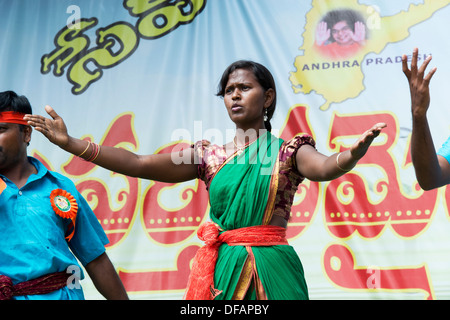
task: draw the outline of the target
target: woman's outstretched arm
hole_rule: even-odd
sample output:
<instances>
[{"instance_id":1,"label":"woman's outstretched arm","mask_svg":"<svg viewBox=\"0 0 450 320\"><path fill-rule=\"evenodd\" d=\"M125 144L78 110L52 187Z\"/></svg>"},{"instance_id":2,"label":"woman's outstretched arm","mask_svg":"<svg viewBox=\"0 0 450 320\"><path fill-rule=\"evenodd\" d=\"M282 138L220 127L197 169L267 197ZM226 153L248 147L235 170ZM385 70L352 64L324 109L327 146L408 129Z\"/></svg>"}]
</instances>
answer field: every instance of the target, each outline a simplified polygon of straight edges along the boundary
<instances>
[{"instance_id":1,"label":"woman's outstretched arm","mask_svg":"<svg viewBox=\"0 0 450 320\"><path fill-rule=\"evenodd\" d=\"M353 144L349 150L329 156L324 155L311 146L307 145L302 146L297 152L296 158L297 168L300 173L306 178L312 181L327 181L335 179L350 171L366 153L373 140L379 135L382 129L386 127L386 123L378 123L362 134L358 140Z\"/></svg>"},{"instance_id":2,"label":"woman's outstretched arm","mask_svg":"<svg viewBox=\"0 0 450 320\"><path fill-rule=\"evenodd\" d=\"M46 106L45 110L51 117L51 119L38 115L27 115L23 118L32 126L46 137L53 143L66 151L98 165L109 170L129 176L165 182L180 182L190 180L197 177L197 168L194 162L194 153L192 148L187 149L176 153L163 154L141 155L136 154L121 148L105 146L99 146L88 141L78 139L70 136L63 120L52 107Z\"/></svg>"}]
</instances>

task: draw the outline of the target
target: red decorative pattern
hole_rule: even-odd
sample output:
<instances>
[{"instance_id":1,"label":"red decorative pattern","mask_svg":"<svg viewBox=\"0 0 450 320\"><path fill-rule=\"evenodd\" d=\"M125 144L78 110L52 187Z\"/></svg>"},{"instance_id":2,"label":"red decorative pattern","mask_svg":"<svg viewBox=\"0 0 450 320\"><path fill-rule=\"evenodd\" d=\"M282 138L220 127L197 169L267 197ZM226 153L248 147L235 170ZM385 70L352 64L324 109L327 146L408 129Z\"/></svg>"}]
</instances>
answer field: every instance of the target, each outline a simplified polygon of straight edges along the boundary
<instances>
[{"instance_id":1,"label":"red decorative pattern","mask_svg":"<svg viewBox=\"0 0 450 320\"><path fill-rule=\"evenodd\" d=\"M55 273L46 275L35 279L23 282L13 285L11 278L0 274L0 300L9 300L13 298L13 296L34 295L38 295L47 294L60 289L66 286L68 277L71 275L63 271L58 273Z\"/></svg>"}]
</instances>

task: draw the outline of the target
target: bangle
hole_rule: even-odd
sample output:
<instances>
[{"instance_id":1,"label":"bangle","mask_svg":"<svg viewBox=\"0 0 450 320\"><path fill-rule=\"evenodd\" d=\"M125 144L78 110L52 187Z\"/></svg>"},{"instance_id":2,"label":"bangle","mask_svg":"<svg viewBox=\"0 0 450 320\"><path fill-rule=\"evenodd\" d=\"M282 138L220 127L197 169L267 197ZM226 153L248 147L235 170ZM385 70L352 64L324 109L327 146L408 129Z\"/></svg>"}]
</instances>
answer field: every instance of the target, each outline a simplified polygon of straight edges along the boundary
<instances>
[{"instance_id":1,"label":"bangle","mask_svg":"<svg viewBox=\"0 0 450 320\"><path fill-rule=\"evenodd\" d=\"M98 156L100 151L100 148L98 144L94 143L92 143L93 147L92 153L90 155L85 161L90 162L94 161Z\"/></svg>"},{"instance_id":2,"label":"bangle","mask_svg":"<svg viewBox=\"0 0 450 320\"><path fill-rule=\"evenodd\" d=\"M86 152L89 148L91 144L91 143L89 140L86 148L82 153L77 156L77 157L81 157L82 155L86 153Z\"/></svg>"},{"instance_id":3,"label":"bangle","mask_svg":"<svg viewBox=\"0 0 450 320\"><path fill-rule=\"evenodd\" d=\"M97 149L96 154L92 160L89 160L92 162L96 160L100 152L101 145L100 147L100 145L96 145L97 147Z\"/></svg>"},{"instance_id":4,"label":"bangle","mask_svg":"<svg viewBox=\"0 0 450 320\"><path fill-rule=\"evenodd\" d=\"M349 169L343 169L339 164L339 158L341 154L341 152L337 155L336 160L336 164L339 169L344 172L347 172L352 170L353 168L353 167Z\"/></svg>"}]
</instances>

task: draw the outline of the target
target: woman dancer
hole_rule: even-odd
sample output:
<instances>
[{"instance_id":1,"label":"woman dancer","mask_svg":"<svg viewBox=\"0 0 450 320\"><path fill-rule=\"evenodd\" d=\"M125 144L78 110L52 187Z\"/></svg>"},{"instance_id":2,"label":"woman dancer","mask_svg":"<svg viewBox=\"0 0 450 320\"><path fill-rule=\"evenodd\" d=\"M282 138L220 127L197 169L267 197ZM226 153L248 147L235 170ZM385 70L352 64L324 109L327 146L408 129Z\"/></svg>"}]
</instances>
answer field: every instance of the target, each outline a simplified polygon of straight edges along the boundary
<instances>
[{"instance_id":1,"label":"woman dancer","mask_svg":"<svg viewBox=\"0 0 450 320\"><path fill-rule=\"evenodd\" d=\"M292 203L298 185L305 178L315 181L333 180L351 170L364 155L375 137L379 135L385 124L377 124L362 134L349 150L329 156L320 153L314 148L315 143L310 136L297 136L288 141L277 138L270 133L270 121L276 107L276 86L271 74L263 65L250 61L237 61L226 69L220 82L218 95L223 97L230 119L237 125L234 140L224 145L215 145L203 140L177 154L138 155L122 149L98 145L71 137L62 119L50 106L45 108L51 119L29 114L24 118L52 142L67 151L110 170L130 176L166 182L180 182L198 178L204 181L210 195L210 216L212 221L201 226L198 232L199 238L205 241L205 246L199 249L194 261L184 299L308 299L308 292L301 262L295 251L286 240L286 229ZM172 157L180 157L186 161L174 161Z\"/></svg>"}]
</instances>

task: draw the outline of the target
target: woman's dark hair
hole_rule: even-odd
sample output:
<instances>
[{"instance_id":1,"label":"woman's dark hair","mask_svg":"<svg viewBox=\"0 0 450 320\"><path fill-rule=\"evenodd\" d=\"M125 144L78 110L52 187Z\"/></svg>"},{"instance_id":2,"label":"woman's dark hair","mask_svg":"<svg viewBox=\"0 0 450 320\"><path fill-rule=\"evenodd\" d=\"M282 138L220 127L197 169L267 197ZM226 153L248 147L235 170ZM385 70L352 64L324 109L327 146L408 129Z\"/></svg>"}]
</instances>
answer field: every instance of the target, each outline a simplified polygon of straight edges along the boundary
<instances>
[{"instance_id":1,"label":"woman's dark hair","mask_svg":"<svg viewBox=\"0 0 450 320\"><path fill-rule=\"evenodd\" d=\"M11 111L23 113L28 114L32 114L32 109L31 105L26 97L17 95L14 91L7 91L3 92L0 92L0 112ZM22 131L25 126L23 125L19 125Z\"/></svg>"},{"instance_id":2,"label":"woman's dark hair","mask_svg":"<svg viewBox=\"0 0 450 320\"><path fill-rule=\"evenodd\" d=\"M364 22L363 16L358 12L354 10L348 9L338 9L334 10L328 12L324 17L322 21L326 22L329 29L332 29L335 24L341 21L345 21L348 27L355 33L355 22ZM331 36L329 40L331 42L335 42L335 39ZM366 29L366 36L367 34L367 27Z\"/></svg>"},{"instance_id":3,"label":"woman's dark hair","mask_svg":"<svg viewBox=\"0 0 450 320\"><path fill-rule=\"evenodd\" d=\"M231 64L224 72L221 79L218 87L217 96L224 97L227 83L228 83L229 75L238 69L243 69L251 71L255 76L258 82L262 87L266 91L273 88L274 94L274 98L272 103L267 109L267 114L268 120L264 122L265 128L270 132L272 128L270 122L275 110L276 106L276 88L274 79L272 75L268 69L262 65L258 63L252 61L244 60L240 60Z\"/></svg>"}]
</instances>

